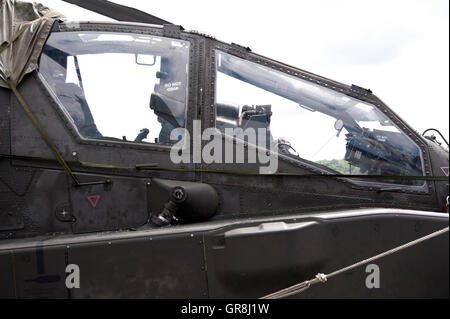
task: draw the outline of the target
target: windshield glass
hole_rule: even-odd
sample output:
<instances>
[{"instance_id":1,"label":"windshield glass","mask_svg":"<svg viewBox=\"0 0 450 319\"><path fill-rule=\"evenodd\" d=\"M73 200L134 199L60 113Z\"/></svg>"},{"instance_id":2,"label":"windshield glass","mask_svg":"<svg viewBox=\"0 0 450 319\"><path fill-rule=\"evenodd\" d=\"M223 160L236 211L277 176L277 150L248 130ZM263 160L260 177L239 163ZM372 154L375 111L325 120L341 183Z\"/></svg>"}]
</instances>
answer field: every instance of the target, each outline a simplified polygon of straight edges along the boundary
<instances>
[{"instance_id":1,"label":"windshield glass","mask_svg":"<svg viewBox=\"0 0 450 319\"><path fill-rule=\"evenodd\" d=\"M166 144L170 143L170 133L172 129L185 126L189 53L189 42L148 35L126 33L84 32L56 32L51 34L40 58L39 71L55 94L82 137L89 138Z\"/></svg>"},{"instance_id":2,"label":"windshield glass","mask_svg":"<svg viewBox=\"0 0 450 319\"><path fill-rule=\"evenodd\" d=\"M263 126L269 130L271 142L279 152L293 158L305 160L341 174L362 175L424 176L420 148L386 116L373 105L319 85L298 78L264 66L217 51L216 56L216 127L225 133L225 128L254 128ZM409 184L423 184L423 181L400 181Z\"/></svg>"}]
</instances>

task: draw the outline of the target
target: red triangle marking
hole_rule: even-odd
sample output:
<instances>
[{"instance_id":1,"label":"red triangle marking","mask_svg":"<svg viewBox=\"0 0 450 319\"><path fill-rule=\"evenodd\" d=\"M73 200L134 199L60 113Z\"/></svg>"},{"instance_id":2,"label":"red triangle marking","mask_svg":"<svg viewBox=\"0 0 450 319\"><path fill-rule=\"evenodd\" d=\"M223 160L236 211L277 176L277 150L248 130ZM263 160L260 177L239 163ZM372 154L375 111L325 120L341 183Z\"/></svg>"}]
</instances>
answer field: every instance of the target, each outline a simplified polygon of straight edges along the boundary
<instances>
[{"instance_id":1,"label":"red triangle marking","mask_svg":"<svg viewBox=\"0 0 450 319\"><path fill-rule=\"evenodd\" d=\"M88 199L91 204L94 208L96 207L100 198L100 195L91 195L93 196L88 196Z\"/></svg>"},{"instance_id":2,"label":"red triangle marking","mask_svg":"<svg viewBox=\"0 0 450 319\"><path fill-rule=\"evenodd\" d=\"M449 175L449 167L441 167L441 169L448 178Z\"/></svg>"}]
</instances>

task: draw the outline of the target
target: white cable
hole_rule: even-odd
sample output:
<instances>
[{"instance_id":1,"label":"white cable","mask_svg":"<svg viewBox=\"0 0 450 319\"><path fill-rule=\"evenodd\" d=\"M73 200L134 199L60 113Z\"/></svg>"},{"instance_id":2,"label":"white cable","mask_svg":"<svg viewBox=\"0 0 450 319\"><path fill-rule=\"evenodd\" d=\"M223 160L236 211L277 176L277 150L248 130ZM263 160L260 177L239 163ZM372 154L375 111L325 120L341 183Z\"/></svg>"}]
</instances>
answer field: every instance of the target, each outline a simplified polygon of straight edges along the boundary
<instances>
[{"instance_id":1,"label":"white cable","mask_svg":"<svg viewBox=\"0 0 450 319\"><path fill-rule=\"evenodd\" d=\"M445 233L449 231L449 227L445 228L407 243L387 251L348 266L328 274L318 273L314 279L305 281L301 283L292 286L267 295L260 298L261 299L278 299L283 298L300 293L308 289L312 285L320 282L323 283L327 282L327 279L355 268L365 264L408 248L418 244L432 238L436 237Z\"/></svg>"}]
</instances>

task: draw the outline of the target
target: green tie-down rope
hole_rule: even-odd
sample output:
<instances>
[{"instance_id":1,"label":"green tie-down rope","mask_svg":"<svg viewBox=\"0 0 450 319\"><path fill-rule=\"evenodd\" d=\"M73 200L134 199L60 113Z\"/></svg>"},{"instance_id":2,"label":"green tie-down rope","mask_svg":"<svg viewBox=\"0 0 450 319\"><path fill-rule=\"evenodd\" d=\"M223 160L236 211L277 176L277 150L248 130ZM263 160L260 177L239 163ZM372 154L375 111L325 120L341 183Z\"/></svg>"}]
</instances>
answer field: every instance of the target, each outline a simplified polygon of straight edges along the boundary
<instances>
[{"instance_id":1,"label":"green tie-down rope","mask_svg":"<svg viewBox=\"0 0 450 319\"><path fill-rule=\"evenodd\" d=\"M18 91L16 86L10 77L10 72L6 72L7 77L6 79L10 88L13 92L23 109L26 114L38 131L42 138L50 149L54 155L57 161L63 168L76 185L80 184L77 178L73 173L67 163L64 159L60 154L56 147L42 128L34 115L21 95Z\"/></svg>"},{"instance_id":2,"label":"green tie-down rope","mask_svg":"<svg viewBox=\"0 0 450 319\"><path fill-rule=\"evenodd\" d=\"M50 18L61 15L58 11L54 11L32 21L28 22L12 36L6 41L2 42L0 46L0 54L6 49L16 40L20 37L20 35L34 23L47 18Z\"/></svg>"},{"instance_id":3,"label":"green tie-down rope","mask_svg":"<svg viewBox=\"0 0 450 319\"><path fill-rule=\"evenodd\" d=\"M440 176L412 176L390 175L354 175L332 174L310 174L288 173L279 172L271 174L261 174L255 171L233 170L207 169L197 169L169 168L157 167L158 163L143 164L132 166L134 167L89 162L77 161L66 161L70 166L109 169L132 170L161 171L185 173L200 173L223 174L245 176L290 176L299 177L340 178L365 179L380 179L403 180L414 180L437 181L448 181L448 177ZM37 162L54 164L55 160L46 158L0 154L0 157L17 160Z\"/></svg>"}]
</instances>

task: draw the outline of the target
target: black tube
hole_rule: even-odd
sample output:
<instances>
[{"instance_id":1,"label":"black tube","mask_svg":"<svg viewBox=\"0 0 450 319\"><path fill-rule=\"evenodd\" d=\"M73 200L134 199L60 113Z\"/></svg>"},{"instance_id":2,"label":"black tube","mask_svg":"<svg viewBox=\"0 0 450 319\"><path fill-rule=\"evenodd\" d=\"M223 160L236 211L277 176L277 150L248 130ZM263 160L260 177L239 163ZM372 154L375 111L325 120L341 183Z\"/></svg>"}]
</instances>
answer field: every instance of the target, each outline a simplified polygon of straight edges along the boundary
<instances>
[{"instance_id":1,"label":"black tube","mask_svg":"<svg viewBox=\"0 0 450 319\"><path fill-rule=\"evenodd\" d=\"M449 145L448 141L447 141L439 130L432 128L425 130L422 135L423 136L429 131L434 131L438 133L447 145L448 148L449 146Z\"/></svg>"}]
</instances>

